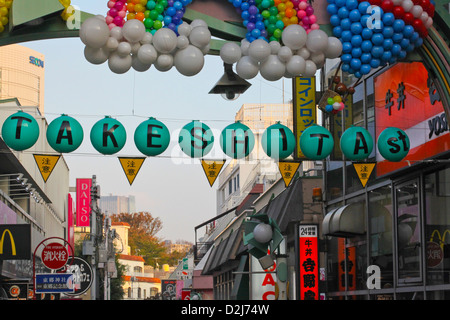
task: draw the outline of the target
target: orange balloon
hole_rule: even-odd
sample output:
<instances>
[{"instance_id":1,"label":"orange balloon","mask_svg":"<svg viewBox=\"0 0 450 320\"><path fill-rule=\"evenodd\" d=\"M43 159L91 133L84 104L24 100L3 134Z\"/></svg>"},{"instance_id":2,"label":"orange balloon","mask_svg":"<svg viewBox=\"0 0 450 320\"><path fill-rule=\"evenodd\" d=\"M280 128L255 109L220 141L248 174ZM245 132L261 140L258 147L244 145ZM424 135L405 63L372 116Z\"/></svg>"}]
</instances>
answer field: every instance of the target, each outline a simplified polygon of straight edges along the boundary
<instances>
[{"instance_id":1,"label":"orange balloon","mask_svg":"<svg viewBox=\"0 0 450 320\"><path fill-rule=\"evenodd\" d=\"M145 14L142 12L138 12L137 14L136 12L135 18L138 20L143 21L145 18Z\"/></svg>"},{"instance_id":2,"label":"orange balloon","mask_svg":"<svg viewBox=\"0 0 450 320\"><path fill-rule=\"evenodd\" d=\"M132 3L136 4L135 5L140 3L140 0L132 0Z\"/></svg>"},{"instance_id":3,"label":"orange balloon","mask_svg":"<svg viewBox=\"0 0 450 320\"><path fill-rule=\"evenodd\" d=\"M285 26L289 25L289 21L290 21L288 17L283 17L283 19L282 20Z\"/></svg>"},{"instance_id":4,"label":"orange balloon","mask_svg":"<svg viewBox=\"0 0 450 320\"><path fill-rule=\"evenodd\" d=\"M290 8L286 8L285 12L285 16L288 18L291 18L293 16L294 12L294 10Z\"/></svg>"},{"instance_id":5,"label":"orange balloon","mask_svg":"<svg viewBox=\"0 0 450 320\"><path fill-rule=\"evenodd\" d=\"M135 13L128 13L127 16L127 20L130 20L135 19Z\"/></svg>"},{"instance_id":6,"label":"orange balloon","mask_svg":"<svg viewBox=\"0 0 450 320\"><path fill-rule=\"evenodd\" d=\"M135 12L135 5L132 3L127 3L127 11L130 12Z\"/></svg>"},{"instance_id":7,"label":"orange balloon","mask_svg":"<svg viewBox=\"0 0 450 320\"><path fill-rule=\"evenodd\" d=\"M278 6L281 2L281 0L274 0L274 6L277 7L278 7Z\"/></svg>"},{"instance_id":8,"label":"orange balloon","mask_svg":"<svg viewBox=\"0 0 450 320\"><path fill-rule=\"evenodd\" d=\"M291 2L293 1L288 1L284 4L286 5L286 9L289 8L291 8L291 10L294 6L295 5Z\"/></svg>"}]
</instances>

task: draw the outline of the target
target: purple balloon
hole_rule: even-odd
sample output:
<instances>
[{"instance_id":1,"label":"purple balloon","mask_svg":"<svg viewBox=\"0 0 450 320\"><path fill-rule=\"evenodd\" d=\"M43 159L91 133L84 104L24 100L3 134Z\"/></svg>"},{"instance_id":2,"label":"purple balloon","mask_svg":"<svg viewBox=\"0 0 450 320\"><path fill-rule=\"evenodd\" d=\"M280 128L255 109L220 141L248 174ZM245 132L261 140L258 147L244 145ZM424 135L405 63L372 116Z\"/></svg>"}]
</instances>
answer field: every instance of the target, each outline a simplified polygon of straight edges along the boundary
<instances>
[{"instance_id":1,"label":"purple balloon","mask_svg":"<svg viewBox=\"0 0 450 320\"><path fill-rule=\"evenodd\" d=\"M251 16L252 15L256 15L259 11L257 7L253 5L251 5L248 10Z\"/></svg>"},{"instance_id":2,"label":"purple balloon","mask_svg":"<svg viewBox=\"0 0 450 320\"><path fill-rule=\"evenodd\" d=\"M251 31L255 28L255 24L251 22L248 22L247 25L247 30L250 31Z\"/></svg>"}]
</instances>

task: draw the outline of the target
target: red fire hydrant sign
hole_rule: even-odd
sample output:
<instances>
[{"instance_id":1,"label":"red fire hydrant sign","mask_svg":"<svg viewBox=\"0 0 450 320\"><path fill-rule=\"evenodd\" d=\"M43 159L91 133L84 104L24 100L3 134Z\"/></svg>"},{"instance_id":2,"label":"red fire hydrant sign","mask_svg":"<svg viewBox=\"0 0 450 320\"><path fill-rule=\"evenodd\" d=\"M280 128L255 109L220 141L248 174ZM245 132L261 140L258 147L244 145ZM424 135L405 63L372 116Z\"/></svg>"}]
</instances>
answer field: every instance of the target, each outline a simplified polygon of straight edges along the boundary
<instances>
[{"instance_id":1,"label":"red fire hydrant sign","mask_svg":"<svg viewBox=\"0 0 450 320\"><path fill-rule=\"evenodd\" d=\"M66 248L61 244L54 242L45 246L42 252L41 258L43 263L47 268L55 270L61 268L67 264L68 258L68 252Z\"/></svg>"}]
</instances>

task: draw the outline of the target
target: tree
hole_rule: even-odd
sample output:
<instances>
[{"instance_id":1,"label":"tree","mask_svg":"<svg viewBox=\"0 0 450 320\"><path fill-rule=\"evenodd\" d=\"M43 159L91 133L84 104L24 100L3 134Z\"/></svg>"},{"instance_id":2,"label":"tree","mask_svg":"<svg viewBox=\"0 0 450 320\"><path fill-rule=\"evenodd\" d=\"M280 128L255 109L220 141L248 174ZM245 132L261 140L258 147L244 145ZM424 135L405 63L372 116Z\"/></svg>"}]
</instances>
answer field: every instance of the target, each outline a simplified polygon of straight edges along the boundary
<instances>
[{"instance_id":1,"label":"tree","mask_svg":"<svg viewBox=\"0 0 450 320\"><path fill-rule=\"evenodd\" d=\"M162 229L162 222L159 217L154 217L148 212L141 212L137 213L125 213L115 214L110 217L113 222L127 222L130 226L130 233L143 234L150 237L155 237L158 232Z\"/></svg>"}]
</instances>

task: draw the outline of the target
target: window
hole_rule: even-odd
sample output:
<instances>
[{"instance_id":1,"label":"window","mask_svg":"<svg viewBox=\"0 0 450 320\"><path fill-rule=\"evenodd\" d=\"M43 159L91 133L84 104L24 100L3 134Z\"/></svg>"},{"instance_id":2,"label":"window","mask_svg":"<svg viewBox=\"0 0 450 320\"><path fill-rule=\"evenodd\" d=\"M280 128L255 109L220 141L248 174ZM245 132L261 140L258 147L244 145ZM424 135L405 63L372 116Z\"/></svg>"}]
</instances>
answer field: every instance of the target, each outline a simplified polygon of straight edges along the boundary
<instances>
[{"instance_id":1,"label":"window","mask_svg":"<svg viewBox=\"0 0 450 320\"><path fill-rule=\"evenodd\" d=\"M228 191L229 195L232 194L233 190L232 192L232 180L230 179L228 183Z\"/></svg>"}]
</instances>

